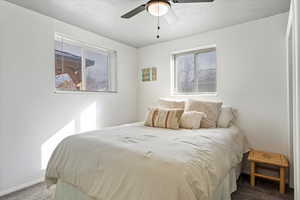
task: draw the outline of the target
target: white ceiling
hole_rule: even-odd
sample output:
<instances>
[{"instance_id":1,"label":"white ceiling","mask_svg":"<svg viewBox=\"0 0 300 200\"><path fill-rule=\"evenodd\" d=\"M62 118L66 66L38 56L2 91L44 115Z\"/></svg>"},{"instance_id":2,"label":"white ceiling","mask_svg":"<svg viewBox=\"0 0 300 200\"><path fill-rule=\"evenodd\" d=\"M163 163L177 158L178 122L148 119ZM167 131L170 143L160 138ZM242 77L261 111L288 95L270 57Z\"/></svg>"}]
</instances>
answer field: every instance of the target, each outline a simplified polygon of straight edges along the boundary
<instances>
[{"instance_id":1,"label":"white ceiling","mask_svg":"<svg viewBox=\"0 0 300 200\"><path fill-rule=\"evenodd\" d=\"M178 4L173 4L172 7L178 18L177 23L169 25L163 18L161 25L161 38L156 40L156 23L157 19L146 12L141 13L130 19L124 19L120 18L121 15L147 1L148 0L6 0L8 1L33 10L60 20L80 27L110 38L130 45L136 47L140 47L155 43L174 39L228 26L237 24L285 12L289 9L290 0L216 0L212 3L200 3Z\"/></svg>"}]
</instances>

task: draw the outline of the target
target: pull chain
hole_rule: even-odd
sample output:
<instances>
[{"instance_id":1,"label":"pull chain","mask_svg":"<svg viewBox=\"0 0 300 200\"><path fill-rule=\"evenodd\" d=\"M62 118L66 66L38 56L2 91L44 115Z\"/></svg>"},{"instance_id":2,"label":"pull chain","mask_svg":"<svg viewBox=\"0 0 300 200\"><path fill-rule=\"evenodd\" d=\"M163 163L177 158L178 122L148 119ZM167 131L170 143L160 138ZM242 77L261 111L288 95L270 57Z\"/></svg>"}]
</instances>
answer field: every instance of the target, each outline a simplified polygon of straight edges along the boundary
<instances>
[{"instance_id":1,"label":"pull chain","mask_svg":"<svg viewBox=\"0 0 300 200\"><path fill-rule=\"evenodd\" d=\"M156 36L158 40L160 37L159 32L160 30L159 17L158 15L157 29L157 36Z\"/></svg>"},{"instance_id":2,"label":"pull chain","mask_svg":"<svg viewBox=\"0 0 300 200\"><path fill-rule=\"evenodd\" d=\"M159 33L160 29L160 23L159 16L160 18L159 13L159 0L157 2L158 9L157 7L158 11L157 24L157 34L156 38L159 39L160 37Z\"/></svg>"}]
</instances>

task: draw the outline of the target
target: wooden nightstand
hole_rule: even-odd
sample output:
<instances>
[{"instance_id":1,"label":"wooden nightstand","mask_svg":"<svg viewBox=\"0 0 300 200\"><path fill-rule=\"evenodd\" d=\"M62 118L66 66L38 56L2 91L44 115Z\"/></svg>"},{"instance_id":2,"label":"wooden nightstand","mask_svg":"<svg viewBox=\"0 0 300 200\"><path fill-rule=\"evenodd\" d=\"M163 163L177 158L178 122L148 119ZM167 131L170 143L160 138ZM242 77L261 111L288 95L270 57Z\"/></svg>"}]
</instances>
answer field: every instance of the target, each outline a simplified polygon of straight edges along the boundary
<instances>
[{"instance_id":1,"label":"wooden nightstand","mask_svg":"<svg viewBox=\"0 0 300 200\"><path fill-rule=\"evenodd\" d=\"M289 167L288 161L284 155L280 154L265 152L253 150L251 150L249 154L248 159L251 163L251 181L250 181L252 186L255 186L255 177L258 177L268 179L274 181L276 181L280 183L280 193L285 193L285 169ZM256 173L256 163L261 163L274 166L279 167L279 177L267 176L262 174Z\"/></svg>"}]
</instances>

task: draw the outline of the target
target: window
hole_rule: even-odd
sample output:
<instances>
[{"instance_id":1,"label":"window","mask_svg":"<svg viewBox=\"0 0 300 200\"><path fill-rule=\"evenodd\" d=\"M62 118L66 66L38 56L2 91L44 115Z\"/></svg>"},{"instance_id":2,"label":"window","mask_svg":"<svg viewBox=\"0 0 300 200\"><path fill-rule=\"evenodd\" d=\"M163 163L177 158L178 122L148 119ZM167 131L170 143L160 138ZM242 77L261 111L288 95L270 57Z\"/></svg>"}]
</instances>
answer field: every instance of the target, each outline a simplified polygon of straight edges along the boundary
<instances>
[{"instance_id":1,"label":"window","mask_svg":"<svg viewBox=\"0 0 300 200\"><path fill-rule=\"evenodd\" d=\"M61 91L74 91L103 92L115 92L117 88L116 87L116 53L115 51L94 47L89 46L61 36L56 35L55 40L55 84L56 90Z\"/></svg>"},{"instance_id":2,"label":"window","mask_svg":"<svg viewBox=\"0 0 300 200\"><path fill-rule=\"evenodd\" d=\"M215 94L217 91L217 80L216 74L217 76L216 47L209 48L196 50L186 52L173 54L172 58L173 62L173 87L172 89L174 94L195 94L200 93Z\"/></svg>"}]
</instances>

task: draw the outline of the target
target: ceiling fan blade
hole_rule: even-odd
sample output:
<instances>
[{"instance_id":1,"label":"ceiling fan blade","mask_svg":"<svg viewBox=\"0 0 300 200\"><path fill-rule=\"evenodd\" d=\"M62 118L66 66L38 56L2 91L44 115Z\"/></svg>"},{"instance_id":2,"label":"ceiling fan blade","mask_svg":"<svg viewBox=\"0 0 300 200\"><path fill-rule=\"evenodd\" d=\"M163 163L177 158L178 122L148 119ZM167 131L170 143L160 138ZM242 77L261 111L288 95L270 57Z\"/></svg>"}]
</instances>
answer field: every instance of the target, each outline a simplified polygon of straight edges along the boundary
<instances>
[{"instance_id":1,"label":"ceiling fan blade","mask_svg":"<svg viewBox=\"0 0 300 200\"><path fill-rule=\"evenodd\" d=\"M121 16L121 18L127 18L125 19L130 18L145 10L146 9L146 5L144 4L136 8Z\"/></svg>"},{"instance_id":2,"label":"ceiling fan blade","mask_svg":"<svg viewBox=\"0 0 300 200\"><path fill-rule=\"evenodd\" d=\"M208 2L212 2L215 0L172 0L173 3L203 3Z\"/></svg>"},{"instance_id":3,"label":"ceiling fan blade","mask_svg":"<svg viewBox=\"0 0 300 200\"><path fill-rule=\"evenodd\" d=\"M166 21L169 25L173 25L173 24L177 23L178 19L178 17L175 13L173 9L170 9L167 14L163 16Z\"/></svg>"}]
</instances>

